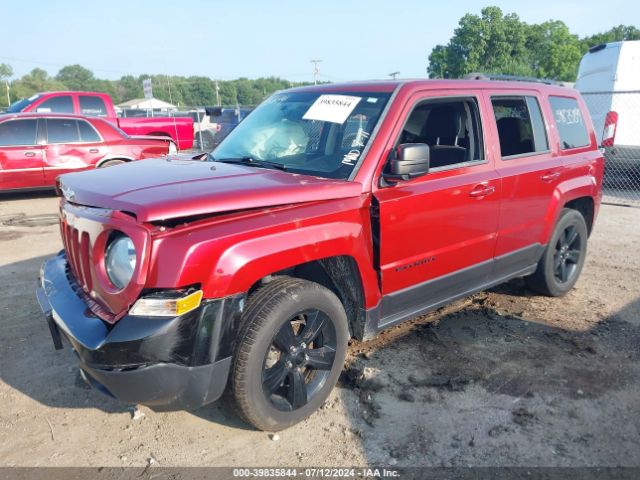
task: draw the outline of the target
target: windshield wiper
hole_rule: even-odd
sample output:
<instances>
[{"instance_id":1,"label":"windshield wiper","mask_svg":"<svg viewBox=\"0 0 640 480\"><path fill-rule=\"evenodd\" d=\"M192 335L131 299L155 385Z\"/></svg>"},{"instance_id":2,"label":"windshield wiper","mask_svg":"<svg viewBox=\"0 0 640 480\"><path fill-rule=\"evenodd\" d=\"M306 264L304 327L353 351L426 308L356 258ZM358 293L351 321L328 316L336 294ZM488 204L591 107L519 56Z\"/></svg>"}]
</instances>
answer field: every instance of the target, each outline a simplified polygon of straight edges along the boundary
<instances>
[{"instance_id":1,"label":"windshield wiper","mask_svg":"<svg viewBox=\"0 0 640 480\"><path fill-rule=\"evenodd\" d=\"M287 166L281 163L258 159L248 156L243 157L215 159L211 157L215 162L227 163L249 165L253 165L258 167L273 168L285 171L287 170Z\"/></svg>"}]
</instances>

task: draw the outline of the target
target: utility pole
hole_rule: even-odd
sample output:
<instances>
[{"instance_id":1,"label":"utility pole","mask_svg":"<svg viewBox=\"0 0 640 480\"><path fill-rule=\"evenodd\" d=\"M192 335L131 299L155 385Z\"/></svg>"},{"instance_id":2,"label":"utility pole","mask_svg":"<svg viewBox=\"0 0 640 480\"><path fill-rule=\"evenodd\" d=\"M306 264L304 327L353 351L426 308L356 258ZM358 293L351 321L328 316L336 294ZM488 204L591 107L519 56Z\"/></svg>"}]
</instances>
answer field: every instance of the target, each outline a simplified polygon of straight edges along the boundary
<instances>
[{"instance_id":1,"label":"utility pole","mask_svg":"<svg viewBox=\"0 0 640 480\"><path fill-rule=\"evenodd\" d=\"M391 77L391 78L395 80L400 73L399 71L395 71L395 72L390 73L387 75Z\"/></svg>"},{"instance_id":2,"label":"utility pole","mask_svg":"<svg viewBox=\"0 0 640 480\"><path fill-rule=\"evenodd\" d=\"M318 81L318 77L320 73L319 66L317 65L323 61L319 59L315 59L317 60L312 60L309 62L314 64L314 73L313 71L314 79L314 85L317 85Z\"/></svg>"},{"instance_id":3,"label":"utility pole","mask_svg":"<svg viewBox=\"0 0 640 480\"><path fill-rule=\"evenodd\" d=\"M216 106L220 106L220 100L219 89L220 91L218 80L215 80L216 101Z\"/></svg>"},{"instance_id":4,"label":"utility pole","mask_svg":"<svg viewBox=\"0 0 640 480\"><path fill-rule=\"evenodd\" d=\"M11 105L10 98L10 89L8 79L6 79L5 82L6 86L7 102L7 106L9 106Z\"/></svg>"}]
</instances>

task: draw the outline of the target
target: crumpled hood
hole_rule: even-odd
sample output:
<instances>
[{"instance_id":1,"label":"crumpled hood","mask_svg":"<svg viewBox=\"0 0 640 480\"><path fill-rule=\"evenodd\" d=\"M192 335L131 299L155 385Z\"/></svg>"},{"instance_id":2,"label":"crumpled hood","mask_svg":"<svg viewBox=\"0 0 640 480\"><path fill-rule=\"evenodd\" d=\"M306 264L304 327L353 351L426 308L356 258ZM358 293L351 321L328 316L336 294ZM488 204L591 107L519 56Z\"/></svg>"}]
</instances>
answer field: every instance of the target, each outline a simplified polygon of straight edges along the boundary
<instances>
[{"instance_id":1,"label":"crumpled hood","mask_svg":"<svg viewBox=\"0 0 640 480\"><path fill-rule=\"evenodd\" d=\"M63 175L59 179L59 188L66 199L76 204L132 212L141 223L198 215L305 202L354 197L361 195L361 183L328 179L248 166L191 160L189 155L178 155L165 158L137 161L118 166Z\"/></svg>"}]
</instances>

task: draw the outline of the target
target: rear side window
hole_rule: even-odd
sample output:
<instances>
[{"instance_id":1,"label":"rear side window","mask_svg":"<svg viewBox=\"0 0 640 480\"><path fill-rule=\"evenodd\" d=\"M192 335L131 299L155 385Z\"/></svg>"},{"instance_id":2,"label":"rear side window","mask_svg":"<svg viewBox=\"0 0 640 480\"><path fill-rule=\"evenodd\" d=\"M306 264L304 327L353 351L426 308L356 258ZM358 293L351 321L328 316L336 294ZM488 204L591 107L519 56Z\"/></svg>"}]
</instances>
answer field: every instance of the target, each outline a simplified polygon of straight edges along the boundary
<instances>
[{"instance_id":1,"label":"rear side window","mask_svg":"<svg viewBox=\"0 0 640 480\"><path fill-rule=\"evenodd\" d=\"M82 120L78 120L78 125L80 136L80 140L83 142L100 142L101 138L96 131L88 122Z\"/></svg>"},{"instance_id":2,"label":"rear side window","mask_svg":"<svg viewBox=\"0 0 640 480\"><path fill-rule=\"evenodd\" d=\"M47 137L49 145L57 143L61 144L68 143L75 143L80 141L80 137L78 128L77 121L72 119L47 119Z\"/></svg>"},{"instance_id":3,"label":"rear side window","mask_svg":"<svg viewBox=\"0 0 640 480\"><path fill-rule=\"evenodd\" d=\"M95 96L85 96L81 95L79 98L80 108L81 114L89 116L107 116L106 106L102 98Z\"/></svg>"},{"instance_id":4,"label":"rear side window","mask_svg":"<svg viewBox=\"0 0 640 480\"><path fill-rule=\"evenodd\" d=\"M549 99L560 139L561 149L568 149L586 146L590 144L590 138L580 109L576 99L565 97L557 97L551 96Z\"/></svg>"},{"instance_id":5,"label":"rear side window","mask_svg":"<svg viewBox=\"0 0 640 480\"><path fill-rule=\"evenodd\" d=\"M37 106L36 110L37 112L52 113L74 113L74 109L72 97L68 95L64 95L60 96L56 96L44 101L44 102Z\"/></svg>"},{"instance_id":6,"label":"rear side window","mask_svg":"<svg viewBox=\"0 0 640 480\"><path fill-rule=\"evenodd\" d=\"M548 151L548 142L541 112L537 99L531 96L523 96L521 97L493 97L492 102L500 143L502 157L532 154Z\"/></svg>"},{"instance_id":7,"label":"rear side window","mask_svg":"<svg viewBox=\"0 0 640 480\"><path fill-rule=\"evenodd\" d=\"M5 146L27 146L36 145L37 127L37 120L33 119L28 119L24 120L13 120L0 123L0 145Z\"/></svg>"}]
</instances>

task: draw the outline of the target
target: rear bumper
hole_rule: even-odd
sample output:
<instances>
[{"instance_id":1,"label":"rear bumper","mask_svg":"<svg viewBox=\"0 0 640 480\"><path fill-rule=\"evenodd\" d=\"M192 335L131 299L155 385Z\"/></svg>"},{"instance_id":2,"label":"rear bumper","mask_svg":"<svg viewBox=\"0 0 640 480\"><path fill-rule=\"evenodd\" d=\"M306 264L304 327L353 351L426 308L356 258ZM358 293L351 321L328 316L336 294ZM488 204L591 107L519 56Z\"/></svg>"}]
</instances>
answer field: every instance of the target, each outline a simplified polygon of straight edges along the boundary
<instances>
[{"instance_id":1,"label":"rear bumper","mask_svg":"<svg viewBox=\"0 0 640 480\"><path fill-rule=\"evenodd\" d=\"M160 318L125 316L113 325L109 325L94 315L76 292L78 288L68 271L65 255L61 253L45 263L41 270L40 286L37 290L37 299L46 317L55 347L62 348L62 339L66 340L77 355L83 378L95 388L124 402L148 405L160 410L194 409L220 398L226 385L231 363L231 353L244 297L240 296L204 302L198 309L178 317Z\"/></svg>"}]
</instances>

